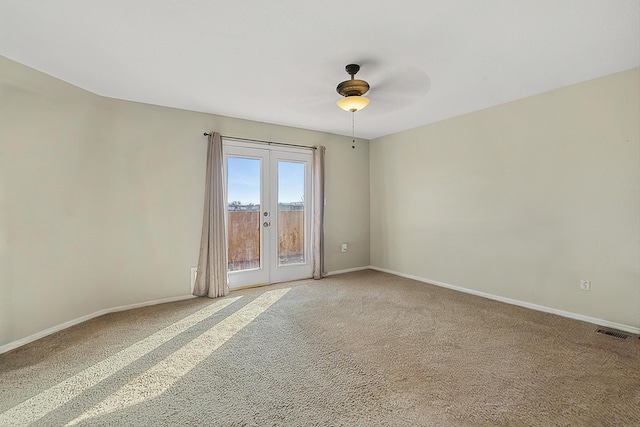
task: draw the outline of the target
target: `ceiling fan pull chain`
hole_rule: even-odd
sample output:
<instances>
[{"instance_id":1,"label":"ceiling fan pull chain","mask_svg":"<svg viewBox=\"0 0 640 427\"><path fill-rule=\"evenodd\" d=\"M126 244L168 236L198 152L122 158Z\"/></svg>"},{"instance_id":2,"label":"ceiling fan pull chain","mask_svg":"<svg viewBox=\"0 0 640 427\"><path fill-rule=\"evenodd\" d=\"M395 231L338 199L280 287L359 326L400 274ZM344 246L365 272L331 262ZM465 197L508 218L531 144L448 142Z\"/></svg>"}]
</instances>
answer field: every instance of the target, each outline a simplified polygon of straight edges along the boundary
<instances>
[{"instance_id":1,"label":"ceiling fan pull chain","mask_svg":"<svg viewBox=\"0 0 640 427\"><path fill-rule=\"evenodd\" d=\"M355 111L352 111L352 149L355 149Z\"/></svg>"}]
</instances>

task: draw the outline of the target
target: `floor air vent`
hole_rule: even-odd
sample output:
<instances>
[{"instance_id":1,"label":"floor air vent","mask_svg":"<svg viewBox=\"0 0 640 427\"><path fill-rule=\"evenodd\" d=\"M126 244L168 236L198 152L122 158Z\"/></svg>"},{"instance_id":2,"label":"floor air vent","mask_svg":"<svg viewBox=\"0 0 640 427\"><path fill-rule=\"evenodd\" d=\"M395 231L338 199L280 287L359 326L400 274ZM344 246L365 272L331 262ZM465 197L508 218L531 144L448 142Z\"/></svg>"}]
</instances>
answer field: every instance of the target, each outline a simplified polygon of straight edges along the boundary
<instances>
[{"instance_id":1,"label":"floor air vent","mask_svg":"<svg viewBox=\"0 0 640 427\"><path fill-rule=\"evenodd\" d=\"M603 334L622 339L626 339L630 336L624 332L617 330L613 329L599 328L595 331L598 333Z\"/></svg>"}]
</instances>

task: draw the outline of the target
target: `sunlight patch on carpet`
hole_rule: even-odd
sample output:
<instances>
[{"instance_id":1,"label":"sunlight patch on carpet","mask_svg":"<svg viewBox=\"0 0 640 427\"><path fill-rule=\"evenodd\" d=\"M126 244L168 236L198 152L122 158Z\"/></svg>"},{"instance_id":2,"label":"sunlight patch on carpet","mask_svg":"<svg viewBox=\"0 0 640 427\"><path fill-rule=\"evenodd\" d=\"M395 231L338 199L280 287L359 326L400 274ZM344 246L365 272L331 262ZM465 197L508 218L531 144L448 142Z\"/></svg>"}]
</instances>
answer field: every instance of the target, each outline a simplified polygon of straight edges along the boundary
<instances>
[{"instance_id":1,"label":"sunlight patch on carpet","mask_svg":"<svg viewBox=\"0 0 640 427\"><path fill-rule=\"evenodd\" d=\"M145 338L137 342L100 362L93 365L56 385L0 414L0 425L25 425L35 422L99 383L195 325L211 316L241 298L241 297L221 299Z\"/></svg>"},{"instance_id":2,"label":"sunlight patch on carpet","mask_svg":"<svg viewBox=\"0 0 640 427\"><path fill-rule=\"evenodd\" d=\"M146 401L157 397L164 393L174 384L213 353L222 345L254 320L288 292L290 288L267 291L248 304L232 314L158 363L142 374L72 421L68 425L74 425L91 418L111 413Z\"/></svg>"}]
</instances>

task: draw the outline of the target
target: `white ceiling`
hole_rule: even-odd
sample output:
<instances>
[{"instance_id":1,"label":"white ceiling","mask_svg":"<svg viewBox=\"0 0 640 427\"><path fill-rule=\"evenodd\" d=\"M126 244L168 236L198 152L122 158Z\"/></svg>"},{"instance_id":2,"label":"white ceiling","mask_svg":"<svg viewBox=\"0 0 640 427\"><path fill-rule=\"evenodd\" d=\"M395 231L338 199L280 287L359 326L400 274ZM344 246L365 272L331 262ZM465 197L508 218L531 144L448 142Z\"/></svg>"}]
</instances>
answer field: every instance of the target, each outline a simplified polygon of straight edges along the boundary
<instances>
[{"instance_id":1,"label":"white ceiling","mask_svg":"<svg viewBox=\"0 0 640 427\"><path fill-rule=\"evenodd\" d=\"M343 67L351 62L362 65L357 77L370 82L370 106L355 115L356 136L371 139L616 72L640 66L640 0L383 0L227 0L0 0L0 54L100 95L122 99L347 135L351 135L351 114L337 108L336 84L349 78Z\"/></svg>"}]
</instances>

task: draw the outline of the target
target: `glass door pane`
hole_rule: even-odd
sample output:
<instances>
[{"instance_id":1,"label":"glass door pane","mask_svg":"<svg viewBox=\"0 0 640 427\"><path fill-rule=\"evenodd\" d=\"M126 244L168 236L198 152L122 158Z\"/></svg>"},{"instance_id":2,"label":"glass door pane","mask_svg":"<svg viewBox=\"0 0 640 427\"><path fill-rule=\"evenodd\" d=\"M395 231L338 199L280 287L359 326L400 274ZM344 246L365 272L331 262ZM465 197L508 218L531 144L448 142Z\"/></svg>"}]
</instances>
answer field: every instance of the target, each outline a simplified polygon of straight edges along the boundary
<instances>
[{"instance_id":1,"label":"glass door pane","mask_svg":"<svg viewBox=\"0 0 640 427\"><path fill-rule=\"evenodd\" d=\"M278 176L278 185L277 189L278 199L278 258L278 265L280 266L304 263L306 257L305 250L306 246L305 207L305 163L278 160L277 164Z\"/></svg>"},{"instance_id":2,"label":"glass door pane","mask_svg":"<svg viewBox=\"0 0 640 427\"><path fill-rule=\"evenodd\" d=\"M234 271L256 269L261 267L261 207L261 159L234 157L228 156L227 161L227 186L228 214L227 218L228 240L228 271Z\"/></svg>"}]
</instances>

